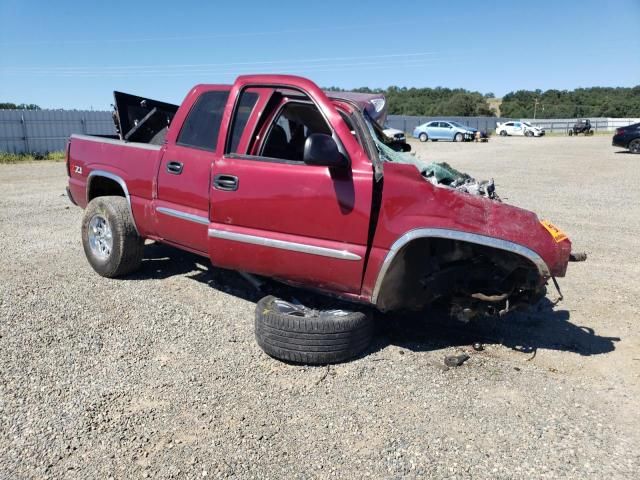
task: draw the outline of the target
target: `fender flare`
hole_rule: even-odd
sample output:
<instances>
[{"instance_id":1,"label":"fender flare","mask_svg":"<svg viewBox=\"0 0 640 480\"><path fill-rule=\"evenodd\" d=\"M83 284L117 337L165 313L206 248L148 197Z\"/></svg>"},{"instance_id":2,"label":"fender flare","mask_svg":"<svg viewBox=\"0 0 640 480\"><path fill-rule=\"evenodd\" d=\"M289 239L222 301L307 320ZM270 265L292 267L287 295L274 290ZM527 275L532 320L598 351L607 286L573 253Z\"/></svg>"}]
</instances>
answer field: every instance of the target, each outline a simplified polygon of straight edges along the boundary
<instances>
[{"instance_id":1,"label":"fender flare","mask_svg":"<svg viewBox=\"0 0 640 480\"><path fill-rule=\"evenodd\" d=\"M376 305L386 273L399 251L406 245L412 241L421 238L438 238L462 241L498 249L513 253L525 258L534 264L542 277L546 279L551 277L550 271L547 265L540 255L525 246L505 240L487 236L455 230L439 228L418 228L407 232L397 239L393 244L387 254L378 274L371 298L371 304Z\"/></svg>"},{"instance_id":2,"label":"fender flare","mask_svg":"<svg viewBox=\"0 0 640 480\"><path fill-rule=\"evenodd\" d=\"M90 190L91 182L94 177L102 177L107 178L114 181L119 184L123 191L126 199L133 224L136 231L139 234L132 208L130 195L125 181L119 176L107 171L103 170L92 170L87 177L86 195L87 205L89 202L89 194Z\"/></svg>"}]
</instances>

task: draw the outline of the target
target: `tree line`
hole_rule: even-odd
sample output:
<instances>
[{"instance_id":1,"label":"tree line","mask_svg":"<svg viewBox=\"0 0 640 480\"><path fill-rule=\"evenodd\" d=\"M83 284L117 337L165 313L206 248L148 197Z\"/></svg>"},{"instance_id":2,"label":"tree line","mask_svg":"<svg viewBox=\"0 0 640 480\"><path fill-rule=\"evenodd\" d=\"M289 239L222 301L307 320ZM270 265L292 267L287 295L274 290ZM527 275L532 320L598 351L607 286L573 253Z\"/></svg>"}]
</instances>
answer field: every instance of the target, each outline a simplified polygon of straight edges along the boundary
<instances>
[{"instance_id":1,"label":"tree line","mask_svg":"<svg viewBox=\"0 0 640 480\"><path fill-rule=\"evenodd\" d=\"M459 88L453 89L440 87L432 88L412 88L392 86L386 89L371 89L367 87L358 88L350 91L365 93L383 93L387 99L390 114L421 116L495 116L495 111L490 108L487 99L492 97L480 93ZM337 87L330 87L326 90L339 91L345 91Z\"/></svg>"},{"instance_id":2,"label":"tree line","mask_svg":"<svg viewBox=\"0 0 640 480\"><path fill-rule=\"evenodd\" d=\"M581 88L573 90L520 90L506 94L502 99L500 106L500 115L504 117L517 118L559 118L592 117L640 117L640 85L631 88L617 87L603 87ZM496 112L488 102L495 97L493 93L483 93L461 89L452 89L440 87L432 88L411 88L392 86L386 89L358 88L352 91L367 93L384 93L388 100L390 114L422 116L495 116ZM342 90L330 86L329 90Z\"/></svg>"},{"instance_id":3,"label":"tree line","mask_svg":"<svg viewBox=\"0 0 640 480\"><path fill-rule=\"evenodd\" d=\"M17 104L6 102L2 103L0 103L0 110L8 110L6 109L15 110L41 110L41 109L38 105L32 104Z\"/></svg>"},{"instance_id":4,"label":"tree line","mask_svg":"<svg viewBox=\"0 0 640 480\"><path fill-rule=\"evenodd\" d=\"M581 88L570 91L553 89L544 91L538 90L533 91L521 90L509 93L503 97L500 108L502 116L531 118L535 115L540 118L608 117L640 117L640 85L630 88L595 87L589 88Z\"/></svg>"}]
</instances>

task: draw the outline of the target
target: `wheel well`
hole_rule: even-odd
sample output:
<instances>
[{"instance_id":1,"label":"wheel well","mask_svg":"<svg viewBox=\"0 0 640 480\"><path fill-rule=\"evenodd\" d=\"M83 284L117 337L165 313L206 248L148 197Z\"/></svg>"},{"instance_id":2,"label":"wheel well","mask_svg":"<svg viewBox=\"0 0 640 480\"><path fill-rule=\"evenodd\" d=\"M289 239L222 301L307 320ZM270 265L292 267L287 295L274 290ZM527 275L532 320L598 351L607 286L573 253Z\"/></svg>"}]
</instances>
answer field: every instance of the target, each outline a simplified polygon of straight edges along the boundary
<instances>
[{"instance_id":1,"label":"wheel well","mask_svg":"<svg viewBox=\"0 0 640 480\"><path fill-rule=\"evenodd\" d=\"M110 178L99 176L95 176L90 179L90 181L87 199L89 201L97 197L106 196L117 196L126 197L123 187L116 181Z\"/></svg>"},{"instance_id":2,"label":"wheel well","mask_svg":"<svg viewBox=\"0 0 640 480\"><path fill-rule=\"evenodd\" d=\"M377 307L384 311L401 309L412 310L419 310L437 299L477 294L488 296L538 288L540 284L540 272L533 262L519 254L493 247L453 239L428 237L415 239L400 248L384 274L376 302Z\"/></svg>"}]
</instances>

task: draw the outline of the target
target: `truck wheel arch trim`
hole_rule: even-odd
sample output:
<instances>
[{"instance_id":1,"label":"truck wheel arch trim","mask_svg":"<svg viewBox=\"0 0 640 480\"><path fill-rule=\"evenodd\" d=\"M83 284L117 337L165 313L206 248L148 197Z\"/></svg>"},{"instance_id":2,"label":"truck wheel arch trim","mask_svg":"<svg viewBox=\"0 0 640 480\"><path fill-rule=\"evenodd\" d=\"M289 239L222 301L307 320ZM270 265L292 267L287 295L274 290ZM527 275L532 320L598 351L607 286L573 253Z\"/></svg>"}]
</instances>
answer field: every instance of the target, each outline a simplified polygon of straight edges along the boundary
<instances>
[{"instance_id":1,"label":"truck wheel arch trim","mask_svg":"<svg viewBox=\"0 0 640 480\"><path fill-rule=\"evenodd\" d=\"M545 278L551 277L549 269L547 265L539 254L528 248L516 243L501 239L455 230L436 228L422 228L409 231L401 236L394 242L387 254L378 274L371 298L371 304L377 304L378 297L387 271L397 254L403 247L412 241L421 238L436 238L457 240L494 248L514 253L527 259L533 263L537 268L541 276Z\"/></svg>"},{"instance_id":2,"label":"truck wheel arch trim","mask_svg":"<svg viewBox=\"0 0 640 480\"><path fill-rule=\"evenodd\" d=\"M361 261L362 257L346 250L340 250L312 245L294 242L251 235L210 228L208 232L209 237L246 243L262 246L303 253L351 261Z\"/></svg>"},{"instance_id":3,"label":"truck wheel arch trim","mask_svg":"<svg viewBox=\"0 0 640 480\"><path fill-rule=\"evenodd\" d=\"M86 193L87 205L90 200L89 195L91 182L93 178L98 177L102 177L107 178L114 181L119 184L123 191L127 202L132 221L137 233L140 234L136 224L132 209L130 195L125 181L119 176L104 170L92 170L87 177L87 184Z\"/></svg>"}]
</instances>

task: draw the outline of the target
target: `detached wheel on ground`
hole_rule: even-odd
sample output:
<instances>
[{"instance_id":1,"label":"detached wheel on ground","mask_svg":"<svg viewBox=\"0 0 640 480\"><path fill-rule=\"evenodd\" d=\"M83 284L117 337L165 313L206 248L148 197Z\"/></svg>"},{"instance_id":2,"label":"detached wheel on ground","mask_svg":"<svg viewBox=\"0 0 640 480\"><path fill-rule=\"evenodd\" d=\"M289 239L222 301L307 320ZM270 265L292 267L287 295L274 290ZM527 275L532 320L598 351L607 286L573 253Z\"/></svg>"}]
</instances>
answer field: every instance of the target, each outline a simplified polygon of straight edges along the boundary
<instances>
[{"instance_id":1,"label":"detached wheel on ground","mask_svg":"<svg viewBox=\"0 0 640 480\"><path fill-rule=\"evenodd\" d=\"M343 362L358 355L369 346L373 335L373 320L363 313L343 310L316 310L282 300L272 296L267 296L260 300L256 306L255 323L255 334L258 345L269 355L275 358L289 362L318 365Z\"/></svg>"},{"instance_id":2,"label":"detached wheel on ground","mask_svg":"<svg viewBox=\"0 0 640 480\"><path fill-rule=\"evenodd\" d=\"M141 263L144 249L144 239L137 234L126 198L117 196L106 196L93 199L86 207L82 222L82 241L86 257L93 269L102 276L112 278L125 275L138 269Z\"/></svg>"}]
</instances>

